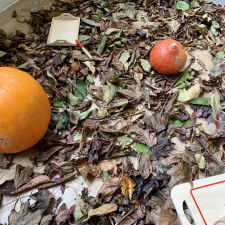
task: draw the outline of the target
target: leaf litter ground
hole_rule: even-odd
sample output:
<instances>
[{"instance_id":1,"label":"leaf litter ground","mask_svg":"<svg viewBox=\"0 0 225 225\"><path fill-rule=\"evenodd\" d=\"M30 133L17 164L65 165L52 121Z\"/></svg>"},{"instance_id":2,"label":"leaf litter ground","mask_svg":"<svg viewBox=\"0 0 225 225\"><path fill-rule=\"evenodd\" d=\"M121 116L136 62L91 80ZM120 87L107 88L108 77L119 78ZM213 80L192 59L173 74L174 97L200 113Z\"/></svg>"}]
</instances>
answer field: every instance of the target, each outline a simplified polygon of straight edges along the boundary
<instances>
[{"instance_id":1,"label":"leaf litter ground","mask_svg":"<svg viewBox=\"0 0 225 225\"><path fill-rule=\"evenodd\" d=\"M0 55L1 59L0 66L10 66L19 68L29 73L44 87L52 106L51 120L46 136L32 150L35 154L29 156L32 166L22 166L17 162L14 179L2 179L0 187L0 199L15 195L17 200L19 195L26 191L33 191L28 197L34 202L27 201L22 203L19 210L13 209L8 218L9 224L117 224L152 224L161 225L178 224L176 212L170 198L170 191L175 185L225 172L224 155L224 133L207 128L207 122L211 113L210 98L213 93L220 97L222 110L224 110L224 76L214 77L208 73L211 61L217 54L224 55L225 33L224 25L225 19L224 8L200 0L182 1L163 0L159 1L143 0L136 1L136 18L131 20L123 14L126 1L66 1L56 0L50 9L31 14L31 18L21 20L15 11L13 15L19 22L27 22L32 26L28 36L19 31L8 35L0 29ZM152 69L149 60L149 53L154 44L165 38L172 38L182 42L188 54L188 61L184 70L173 76L160 75ZM81 18L79 39L94 57L91 61L78 47L49 47L45 45L50 26L51 19L65 11ZM96 196L91 196L85 188L79 195L74 188L66 183L80 176L87 180L102 178L102 186L94 187L98 192ZM17 155L1 155L0 166L2 170L10 169ZM71 208L63 203L63 195L68 187L74 191ZM60 185L61 197L54 196L48 189ZM37 170L38 166L43 168L41 172Z\"/></svg>"}]
</instances>

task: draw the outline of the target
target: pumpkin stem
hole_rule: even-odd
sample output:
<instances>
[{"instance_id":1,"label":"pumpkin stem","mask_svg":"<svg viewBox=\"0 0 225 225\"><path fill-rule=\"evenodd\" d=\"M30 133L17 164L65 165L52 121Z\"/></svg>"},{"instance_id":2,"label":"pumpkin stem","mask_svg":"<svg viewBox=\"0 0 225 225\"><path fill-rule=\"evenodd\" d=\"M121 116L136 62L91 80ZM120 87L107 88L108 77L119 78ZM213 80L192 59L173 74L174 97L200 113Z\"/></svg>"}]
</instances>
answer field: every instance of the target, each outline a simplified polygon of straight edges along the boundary
<instances>
[{"instance_id":1,"label":"pumpkin stem","mask_svg":"<svg viewBox=\"0 0 225 225\"><path fill-rule=\"evenodd\" d=\"M176 43L172 43L171 46L171 48L176 49L177 47Z\"/></svg>"}]
</instances>

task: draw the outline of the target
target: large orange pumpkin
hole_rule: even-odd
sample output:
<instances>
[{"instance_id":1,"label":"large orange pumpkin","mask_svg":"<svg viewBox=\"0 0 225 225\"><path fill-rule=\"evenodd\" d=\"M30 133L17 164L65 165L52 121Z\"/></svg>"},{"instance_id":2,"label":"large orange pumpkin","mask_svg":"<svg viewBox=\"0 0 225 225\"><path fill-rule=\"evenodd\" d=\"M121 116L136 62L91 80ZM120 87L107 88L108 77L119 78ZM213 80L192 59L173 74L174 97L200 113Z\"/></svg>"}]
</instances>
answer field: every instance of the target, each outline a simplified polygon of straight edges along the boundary
<instances>
[{"instance_id":1,"label":"large orange pumpkin","mask_svg":"<svg viewBox=\"0 0 225 225\"><path fill-rule=\"evenodd\" d=\"M0 67L0 153L16 153L28 149L37 143L45 134L50 120L51 110L48 98L42 86L31 76L25 72L9 67Z\"/></svg>"},{"instance_id":2,"label":"large orange pumpkin","mask_svg":"<svg viewBox=\"0 0 225 225\"><path fill-rule=\"evenodd\" d=\"M172 39L166 39L157 43L152 49L150 53L150 63L154 70L162 74L175 74L179 72L184 66L186 62L187 58L187 56L184 47L178 42Z\"/></svg>"}]
</instances>

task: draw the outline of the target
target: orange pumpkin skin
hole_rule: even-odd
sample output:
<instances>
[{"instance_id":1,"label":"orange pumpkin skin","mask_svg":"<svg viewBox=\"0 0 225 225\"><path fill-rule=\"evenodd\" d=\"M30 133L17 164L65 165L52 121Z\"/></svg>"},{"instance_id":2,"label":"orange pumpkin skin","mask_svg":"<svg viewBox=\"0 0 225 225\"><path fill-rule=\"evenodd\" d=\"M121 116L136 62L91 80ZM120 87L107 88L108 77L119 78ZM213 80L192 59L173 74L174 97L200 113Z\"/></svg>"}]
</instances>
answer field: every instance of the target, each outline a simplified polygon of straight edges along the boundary
<instances>
[{"instance_id":1,"label":"orange pumpkin skin","mask_svg":"<svg viewBox=\"0 0 225 225\"><path fill-rule=\"evenodd\" d=\"M20 70L8 67L0 67L0 153L16 153L28 149L37 143L45 134L50 120L51 112L50 104L47 96L41 85L30 75Z\"/></svg>"},{"instance_id":2,"label":"orange pumpkin skin","mask_svg":"<svg viewBox=\"0 0 225 225\"><path fill-rule=\"evenodd\" d=\"M167 75L171 74L175 74L179 72L184 66L186 62L187 58L187 56L184 47L178 42L172 39L166 39L157 43L152 49L150 53L150 63L152 67L156 71L162 74L167 74Z\"/></svg>"}]
</instances>

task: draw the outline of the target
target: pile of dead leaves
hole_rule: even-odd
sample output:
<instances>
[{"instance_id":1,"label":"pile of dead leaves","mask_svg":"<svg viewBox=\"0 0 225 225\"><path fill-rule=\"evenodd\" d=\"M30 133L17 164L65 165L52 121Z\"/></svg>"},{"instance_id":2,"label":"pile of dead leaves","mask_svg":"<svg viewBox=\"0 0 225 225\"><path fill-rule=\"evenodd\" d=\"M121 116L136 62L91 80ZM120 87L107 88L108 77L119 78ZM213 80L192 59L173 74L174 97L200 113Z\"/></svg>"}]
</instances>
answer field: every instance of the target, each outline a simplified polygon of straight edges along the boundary
<instances>
[{"instance_id":1,"label":"pile of dead leaves","mask_svg":"<svg viewBox=\"0 0 225 225\"><path fill-rule=\"evenodd\" d=\"M132 224L152 224L161 225L178 224L175 210L170 198L170 191L175 185L196 179L225 172L224 157L224 132L211 132L207 127L207 121L212 112L210 104L210 97L212 93L219 95L223 111L225 93L223 76L213 77L208 74L212 56L225 54L224 8L200 0L184 1L163 0L157 1L148 0L136 1L136 18L132 21L123 14L126 1L89 1L85 0L77 1L56 0L50 10L43 10L37 14L32 14L29 22L33 32L27 35L18 30L10 35L0 29L0 66L10 66L19 68L31 74L44 88L50 100L52 108L51 121L46 136L35 148L39 155L30 159L34 167L17 165L14 179L2 181L0 187L0 197L7 195L16 195L38 187L38 192L34 192L29 196L35 203L25 202L17 212L14 208L8 217L9 225L24 224L109 224L113 225ZM167 38L172 38L181 42L190 56L184 71L174 76L161 75L151 69L148 56L152 46L158 41ZM91 61L78 47L49 47L45 45L52 18L64 12L81 17L79 39L94 57ZM70 209L65 204L61 204L67 182L81 175L85 179L102 178L103 184L98 190L97 196L89 196L87 190L71 199L74 203ZM9 170L15 155L5 155L0 157L0 168ZM62 198L57 198L47 189L61 184ZM207 146L217 160L216 162L203 147L202 143ZM45 165L43 172L37 173L35 168Z\"/></svg>"}]
</instances>

